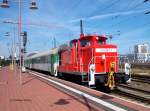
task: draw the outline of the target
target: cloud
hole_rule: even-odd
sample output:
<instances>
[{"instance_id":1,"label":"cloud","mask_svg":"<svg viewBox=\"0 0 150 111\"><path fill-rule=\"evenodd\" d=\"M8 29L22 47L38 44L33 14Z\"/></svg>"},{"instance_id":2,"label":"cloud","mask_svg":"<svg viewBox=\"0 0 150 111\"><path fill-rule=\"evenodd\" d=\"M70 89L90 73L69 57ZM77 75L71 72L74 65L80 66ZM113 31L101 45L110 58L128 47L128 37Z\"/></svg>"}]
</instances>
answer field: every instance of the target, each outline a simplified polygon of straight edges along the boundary
<instances>
[{"instance_id":1,"label":"cloud","mask_svg":"<svg viewBox=\"0 0 150 111\"><path fill-rule=\"evenodd\" d=\"M149 9L144 9L146 10L140 10L134 11L133 9L133 11L119 12L111 13L100 15L93 16L85 18L79 18L72 20L69 21L69 23L77 22L82 19L83 20L92 20L101 19L105 19L110 17L114 17L119 15L120 16L124 16L133 14L137 14L142 13L147 11Z\"/></svg>"}]
</instances>

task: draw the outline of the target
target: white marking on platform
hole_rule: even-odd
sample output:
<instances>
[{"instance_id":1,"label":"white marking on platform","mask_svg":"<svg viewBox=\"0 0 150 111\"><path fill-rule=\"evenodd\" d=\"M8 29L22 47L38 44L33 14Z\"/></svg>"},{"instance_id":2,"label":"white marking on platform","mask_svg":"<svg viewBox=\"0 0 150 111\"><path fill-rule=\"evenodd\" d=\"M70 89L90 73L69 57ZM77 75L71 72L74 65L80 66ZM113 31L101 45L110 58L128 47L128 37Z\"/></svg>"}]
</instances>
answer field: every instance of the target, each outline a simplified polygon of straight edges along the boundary
<instances>
[{"instance_id":1,"label":"white marking on platform","mask_svg":"<svg viewBox=\"0 0 150 111\"><path fill-rule=\"evenodd\" d=\"M124 109L116 106L110 103L109 103L97 98L83 92L78 90L65 85L60 83L47 78L39 75L32 72L29 72L32 74L44 79L58 85L62 87L75 93L83 96L91 100L104 106L113 110L118 111L128 111Z\"/></svg>"}]
</instances>

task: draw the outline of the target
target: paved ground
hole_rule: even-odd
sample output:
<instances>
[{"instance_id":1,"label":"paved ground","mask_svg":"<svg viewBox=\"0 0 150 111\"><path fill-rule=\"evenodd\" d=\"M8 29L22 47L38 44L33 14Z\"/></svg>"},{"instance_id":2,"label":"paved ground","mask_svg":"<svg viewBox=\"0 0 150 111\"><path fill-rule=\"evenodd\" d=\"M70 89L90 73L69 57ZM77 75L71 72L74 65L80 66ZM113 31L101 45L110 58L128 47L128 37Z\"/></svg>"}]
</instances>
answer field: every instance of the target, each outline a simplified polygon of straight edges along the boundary
<instances>
[{"instance_id":1,"label":"paved ground","mask_svg":"<svg viewBox=\"0 0 150 111\"><path fill-rule=\"evenodd\" d=\"M67 81L53 77L49 76L46 76L47 79L47 77L55 81L58 81L60 83L65 84L65 85L78 90L84 92L88 93L89 94L98 97L96 98L100 98L100 100L102 100L108 103L112 104L116 106L124 109L128 111L150 111L150 107L149 109L147 104L147 107L143 105L141 105L131 100L122 99L117 96L116 98L116 96L112 96L108 94L98 91L88 88L87 87L72 83L72 82ZM108 104L106 107L100 106L98 107L102 108L103 107L103 109L108 111L110 107ZM39 76L39 73L38 74Z\"/></svg>"},{"instance_id":2,"label":"paved ground","mask_svg":"<svg viewBox=\"0 0 150 111\"><path fill-rule=\"evenodd\" d=\"M5 68L1 71L0 72L0 111L93 111L92 107L85 103L83 103L79 101L74 97L64 93L57 89L56 89L53 87L42 82L34 76L25 74L23 74L22 79L22 85L19 84L19 75L14 73L13 71L8 70ZM101 110L103 109L98 109Z\"/></svg>"},{"instance_id":3,"label":"paved ground","mask_svg":"<svg viewBox=\"0 0 150 111\"><path fill-rule=\"evenodd\" d=\"M96 106L91 104L87 99L87 98L78 97L67 91L60 90L59 88L51 84L47 84L47 82L43 82L37 77L33 75L24 73L22 75L22 85L20 85L20 79L19 72L12 71L8 70L10 68L6 67L8 68L3 68L0 72L0 111L94 111L96 110L101 111L106 110L110 110L110 108L105 107L101 105ZM91 89L68 82L67 81L59 80L59 82L70 86L73 88L87 92L95 95L102 100L122 108L127 110L138 111L149 111L149 109L133 103L126 101L122 100L118 98L107 95L98 91L95 91ZM57 79L58 82L58 78L54 78L52 79Z\"/></svg>"}]
</instances>

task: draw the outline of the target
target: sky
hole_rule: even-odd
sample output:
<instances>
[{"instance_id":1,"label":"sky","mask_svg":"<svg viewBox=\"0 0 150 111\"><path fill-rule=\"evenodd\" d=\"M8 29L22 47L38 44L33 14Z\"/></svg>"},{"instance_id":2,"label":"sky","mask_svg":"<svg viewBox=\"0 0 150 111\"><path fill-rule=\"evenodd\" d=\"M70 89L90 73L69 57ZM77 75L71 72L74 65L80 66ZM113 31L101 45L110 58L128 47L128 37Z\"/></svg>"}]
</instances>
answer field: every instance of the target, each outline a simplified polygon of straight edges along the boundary
<instances>
[{"instance_id":1,"label":"sky","mask_svg":"<svg viewBox=\"0 0 150 111\"><path fill-rule=\"evenodd\" d=\"M85 34L110 35L112 35L112 40L108 40L108 43L115 44L118 46L118 50L120 54L125 54L133 52L133 48L135 44L139 44L146 43L150 44L150 14L144 14L150 11L150 0L143 2L146 0L35 0L38 6L38 10L33 10L29 9L32 0L22 0L21 10L22 25L21 30L23 31L27 31L28 38L27 45L27 52L30 53L35 52L39 52L51 49L54 45L53 38L57 39L56 40L58 45L65 43L75 38L79 38L80 32L80 27L79 22L82 18L83 22L83 29ZM9 56L11 48L12 38L15 38L16 44L18 43L18 25L14 24L4 23L4 21L9 21L17 23L18 19L18 0L9 0L9 4L10 8L0 8L0 56ZM10 32L10 36L6 36L6 32ZM3 0L0 0L0 4L1 4Z\"/></svg>"}]
</instances>

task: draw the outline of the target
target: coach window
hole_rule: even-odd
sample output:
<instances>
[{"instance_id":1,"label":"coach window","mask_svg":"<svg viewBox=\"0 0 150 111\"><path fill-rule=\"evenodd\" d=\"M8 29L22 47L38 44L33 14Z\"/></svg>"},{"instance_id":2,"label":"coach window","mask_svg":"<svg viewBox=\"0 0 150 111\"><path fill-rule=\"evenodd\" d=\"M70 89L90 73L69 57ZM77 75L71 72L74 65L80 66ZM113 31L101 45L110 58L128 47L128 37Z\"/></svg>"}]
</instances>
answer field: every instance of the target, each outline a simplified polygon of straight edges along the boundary
<instances>
[{"instance_id":1,"label":"coach window","mask_svg":"<svg viewBox=\"0 0 150 111\"><path fill-rule=\"evenodd\" d=\"M33 61L33 63L36 63L36 58L34 58Z\"/></svg>"},{"instance_id":2,"label":"coach window","mask_svg":"<svg viewBox=\"0 0 150 111\"><path fill-rule=\"evenodd\" d=\"M36 63L40 63L40 58L38 56L36 59Z\"/></svg>"},{"instance_id":3,"label":"coach window","mask_svg":"<svg viewBox=\"0 0 150 111\"><path fill-rule=\"evenodd\" d=\"M41 63L45 63L46 61L46 60L45 56L42 56L41 59Z\"/></svg>"},{"instance_id":4,"label":"coach window","mask_svg":"<svg viewBox=\"0 0 150 111\"><path fill-rule=\"evenodd\" d=\"M50 55L49 55L47 56L46 57L46 63L50 63Z\"/></svg>"}]
</instances>

